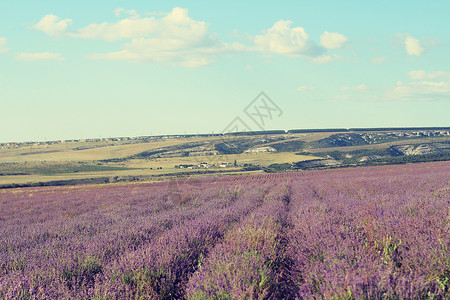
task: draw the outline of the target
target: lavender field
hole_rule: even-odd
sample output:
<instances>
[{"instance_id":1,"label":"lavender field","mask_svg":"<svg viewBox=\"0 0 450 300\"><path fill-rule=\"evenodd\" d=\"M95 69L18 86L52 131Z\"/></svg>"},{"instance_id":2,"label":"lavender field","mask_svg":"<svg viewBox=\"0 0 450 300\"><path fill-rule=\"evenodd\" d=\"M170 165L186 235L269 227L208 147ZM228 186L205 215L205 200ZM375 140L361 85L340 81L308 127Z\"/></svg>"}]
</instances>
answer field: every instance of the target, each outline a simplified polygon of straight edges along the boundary
<instances>
[{"instance_id":1,"label":"lavender field","mask_svg":"<svg viewBox=\"0 0 450 300\"><path fill-rule=\"evenodd\" d=\"M450 162L316 171L292 173L197 179L184 182L168 182L0 190L0 299L297 299L444 299L450 296Z\"/></svg>"}]
</instances>

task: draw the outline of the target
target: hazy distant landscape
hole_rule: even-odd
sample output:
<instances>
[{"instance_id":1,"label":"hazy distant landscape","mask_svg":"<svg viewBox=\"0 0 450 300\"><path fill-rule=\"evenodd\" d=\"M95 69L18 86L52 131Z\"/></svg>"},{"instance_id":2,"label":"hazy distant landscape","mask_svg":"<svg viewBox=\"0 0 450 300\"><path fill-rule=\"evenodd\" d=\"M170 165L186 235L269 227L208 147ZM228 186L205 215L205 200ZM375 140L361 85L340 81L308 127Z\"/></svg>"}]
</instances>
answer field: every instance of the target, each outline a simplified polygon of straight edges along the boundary
<instances>
[{"instance_id":1,"label":"hazy distant landscape","mask_svg":"<svg viewBox=\"0 0 450 300\"><path fill-rule=\"evenodd\" d=\"M289 131L241 132L216 135L164 136L131 138L127 137L115 138L19 143L0 143L0 187L79 184L84 183L104 183L122 181L160 180L181 176L247 174L356 166L394 164L450 160L450 128L415 128L407 129L293 130Z\"/></svg>"}]
</instances>

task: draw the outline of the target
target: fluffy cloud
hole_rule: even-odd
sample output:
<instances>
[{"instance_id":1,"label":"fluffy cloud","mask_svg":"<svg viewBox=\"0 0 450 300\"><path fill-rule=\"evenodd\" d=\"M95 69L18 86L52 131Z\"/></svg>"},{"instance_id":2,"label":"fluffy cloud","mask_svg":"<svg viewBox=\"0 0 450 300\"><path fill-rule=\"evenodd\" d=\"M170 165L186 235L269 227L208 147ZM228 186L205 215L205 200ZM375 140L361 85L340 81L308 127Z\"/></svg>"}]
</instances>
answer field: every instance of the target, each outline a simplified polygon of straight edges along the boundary
<instances>
[{"instance_id":1,"label":"fluffy cloud","mask_svg":"<svg viewBox=\"0 0 450 300\"><path fill-rule=\"evenodd\" d=\"M9 48L7 46L7 42L6 38L2 37L0 37L0 53L5 53L9 51Z\"/></svg>"},{"instance_id":2,"label":"fluffy cloud","mask_svg":"<svg viewBox=\"0 0 450 300\"><path fill-rule=\"evenodd\" d=\"M425 49L422 46L419 40L411 36L407 36L405 39L405 48L408 54L411 55L420 56L424 53Z\"/></svg>"},{"instance_id":3,"label":"fluffy cloud","mask_svg":"<svg viewBox=\"0 0 450 300\"><path fill-rule=\"evenodd\" d=\"M39 22L32 27L33 28L41 31L51 36L60 36L66 33L67 31L68 25L72 23L72 19L66 19L59 21L61 19L55 15L49 14L45 16L39 21Z\"/></svg>"},{"instance_id":4,"label":"fluffy cloud","mask_svg":"<svg viewBox=\"0 0 450 300\"><path fill-rule=\"evenodd\" d=\"M61 61L65 60L62 56L62 55L58 53L52 53L46 52L42 53L21 53L15 56L17 60L26 61L41 61L45 60L50 61Z\"/></svg>"},{"instance_id":5,"label":"fluffy cloud","mask_svg":"<svg viewBox=\"0 0 450 300\"><path fill-rule=\"evenodd\" d=\"M88 39L102 40L111 42L117 40L141 37L150 35L158 30L158 25L156 20L152 18L135 19L130 17L122 20L116 23L111 23L91 24L73 33L68 34L71 36Z\"/></svg>"},{"instance_id":6,"label":"fluffy cloud","mask_svg":"<svg viewBox=\"0 0 450 300\"><path fill-rule=\"evenodd\" d=\"M413 70L406 74L413 80L406 82L399 81L384 93L384 99L389 100L418 101L449 100L450 100L450 72L439 70L440 71L427 72L423 70Z\"/></svg>"},{"instance_id":7,"label":"fluffy cloud","mask_svg":"<svg viewBox=\"0 0 450 300\"><path fill-rule=\"evenodd\" d=\"M450 72L441 71L437 71L431 72L428 73L423 70L414 70L410 72L409 71L408 75L411 79L415 80L432 79L437 79L450 78Z\"/></svg>"},{"instance_id":8,"label":"fluffy cloud","mask_svg":"<svg viewBox=\"0 0 450 300\"><path fill-rule=\"evenodd\" d=\"M328 49L334 49L343 47L347 41L347 38L341 34L326 32L321 35L321 43L320 45L311 40L305 29L302 27L291 27L292 21L279 20L271 28L267 29L262 35L258 35L251 38L255 44L256 50L268 54L277 54L292 57L303 57L311 59L315 63L321 64L330 62L341 58L338 55L326 53Z\"/></svg>"},{"instance_id":9,"label":"fluffy cloud","mask_svg":"<svg viewBox=\"0 0 450 300\"><path fill-rule=\"evenodd\" d=\"M389 100L413 100L428 101L435 100L450 99L450 83L443 81L439 82L425 81L415 81L407 83L399 82L387 92L385 96Z\"/></svg>"},{"instance_id":10,"label":"fluffy cloud","mask_svg":"<svg viewBox=\"0 0 450 300\"><path fill-rule=\"evenodd\" d=\"M346 87L346 86L341 88L341 91L346 92L350 91L359 92L367 92L368 90L367 86L364 84L360 84L352 87Z\"/></svg>"},{"instance_id":11,"label":"fluffy cloud","mask_svg":"<svg viewBox=\"0 0 450 300\"><path fill-rule=\"evenodd\" d=\"M292 56L308 56L315 57L320 55L324 52L322 48L316 45L314 42L310 41L309 36L303 27L297 27L291 28L292 21L287 21L281 20L277 22L262 35L258 35L253 38L254 43L259 50L266 53L271 53Z\"/></svg>"},{"instance_id":12,"label":"fluffy cloud","mask_svg":"<svg viewBox=\"0 0 450 300\"><path fill-rule=\"evenodd\" d=\"M338 33L324 32L320 37L320 44L324 47L328 49L336 49L341 48L347 43L348 39L343 35Z\"/></svg>"},{"instance_id":13,"label":"fluffy cloud","mask_svg":"<svg viewBox=\"0 0 450 300\"><path fill-rule=\"evenodd\" d=\"M124 19L116 23L111 23L91 24L69 35L76 37L90 39L110 41L115 41L123 39L136 39L145 38L145 40L152 40L153 43L162 42L166 45L161 47L167 47L167 44L174 44L178 43L183 45L187 43L194 44L212 42L217 36L208 32L208 24L202 21L197 21L190 18L186 9L175 7L171 12L162 18L149 17L151 18L129 17Z\"/></svg>"},{"instance_id":14,"label":"fluffy cloud","mask_svg":"<svg viewBox=\"0 0 450 300\"><path fill-rule=\"evenodd\" d=\"M177 65L189 67L196 67L208 64L215 61L218 54L223 53L252 51L267 54L276 54L294 57L306 57L317 63L327 63L341 57L326 53L328 49L341 48L347 41L346 37L338 33L325 32L321 37L321 45L312 41L303 27L291 27L292 22L280 20L262 34L248 38L254 43L250 47L240 43L226 43L220 40L217 35L209 31L209 25L205 22L192 19L189 15L187 9L176 7L169 13L144 14L144 18L134 10L116 9L114 13L118 17L125 16L117 22L107 22L90 24L82 28L69 31L67 26L73 22L69 19L62 19L53 15L47 15L38 23L32 27L53 36L65 35L70 37L105 41L109 42L124 41L121 49L113 52L99 53L92 53L84 57L89 59L168 62Z\"/></svg>"},{"instance_id":15,"label":"fluffy cloud","mask_svg":"<svg viewBox=\"0 0 450 300\"><path fill-rule=\"evenodd\" d=\"M161 62L168 62L186 67L197 67L209 64L215 60L215 56L219 53L237 51L248 51L248 47L238 43L229 44L221 42L216 35L209 32L207 23L191 19L188 14L188 10L176 7L168 14L162 18L128 18L116 23L91 24L72 35L78 37L114 41L120 39L132 39L123 45L123 49L117 52L89 54L85 57L93 59L137 61L147 60Z\"/></svg>"}]
</instances>

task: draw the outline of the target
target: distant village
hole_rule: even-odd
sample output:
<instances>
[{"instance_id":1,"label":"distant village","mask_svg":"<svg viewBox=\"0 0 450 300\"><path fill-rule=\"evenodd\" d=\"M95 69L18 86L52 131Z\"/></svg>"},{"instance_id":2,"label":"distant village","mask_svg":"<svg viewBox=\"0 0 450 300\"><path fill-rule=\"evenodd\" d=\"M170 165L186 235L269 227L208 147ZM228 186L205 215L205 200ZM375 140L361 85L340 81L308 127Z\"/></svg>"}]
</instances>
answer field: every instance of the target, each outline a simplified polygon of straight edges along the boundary
<instances>
[{"instance_id":1,"label":"distant village","mask_svg":"<svg viewBox=\"0 0 450 300\"><path fill-rule=\"evenodd\" d=\"M150 136L128 137L102 138L80 139L74 139L36 142L37 141L21 142L12 142L0 143L0 149L9 149L20 148L25 146L32 147L43 147L51 145L69 143L108 143L112 145L123 144L131 144L148 142L174 139L202 137L229 135L236 135L243 136L248 135L269 134L273 135L278 134L290 134L303 133L326 132L336 133L353 132L359 132L365 140L376 140L384 136L393 136L407 138L434 137L443 137L450 136L450 128L436 128L410 129L406 128L402 129L392 129L374 128L372 129L336 129L298 130L257 132L245 132L221 134L204 134L172 135ZM249 150L247 152L270 152L275 150L268 148L267 149ZM81 146L76 150L84 150ZM91 146L85 148L93 148Z\"/></svg>"},{"instance_id":2,"label":"distant village","mask_svg":"<svg viewBox=\"0 0 450 300\"><path fill-rule=\"evenodd\" d=\"M77 139L61 140L48 141L34 142L16 142L0 143L0 147L18 148L25 146L45 146L61 144L68 143L101 143L124 144L122 145L154 141L170 139L176 139L184 136L142 136L140 137L127 137L105 138ZM81 148L77 150L82 150Z\"/></svg>"},{"instance_id":3,"label":"distant village","mask_svg":"<svg viewBox=\"0 0 450 300\"><path fill-rule=\"evenodd\" d=\"M230 167L237 166L236 161L234 164L227 162L223 162L215 164L210 164L205 162L201 162L201 163L197 165L189 164L185 164L175 165L175 168L182 169L206 169L218 167L222 168L226 168Z\"/></svg>"}]
</instances>

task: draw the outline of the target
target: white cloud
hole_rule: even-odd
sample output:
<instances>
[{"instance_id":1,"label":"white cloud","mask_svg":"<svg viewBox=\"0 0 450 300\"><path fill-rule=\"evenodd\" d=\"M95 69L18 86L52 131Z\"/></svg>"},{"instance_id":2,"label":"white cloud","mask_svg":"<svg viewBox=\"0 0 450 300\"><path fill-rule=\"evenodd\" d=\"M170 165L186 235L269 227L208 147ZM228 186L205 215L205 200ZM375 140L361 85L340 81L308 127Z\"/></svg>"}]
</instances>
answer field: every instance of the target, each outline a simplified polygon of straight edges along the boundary
<instances>
[{"instance_id":1,"label":"white cloud","mask_svg":"<svg viewBox=\"0 0 450 300\"><path fill-rule=\"evenodd\" d=\"M435 79L450 78L450 72L440 71L435 71L427 73L423 70L414 70L410 72L409 71L408 75L411 79L416 80L431 79Z\"/></svg>"},{"instance_id":2,"label":"white cloud","mask_svg":"<svg viewBox=\"0 0 450 300\"><path fill-rule=\"evenodd\" d=\"M170 40L165 43L160 39L143 39L133 39L131 43L125 45L123 50L116 52L97 54L90 54L85 57L89 59L102 60L119 60L135 62L143 61L147 60L159 62L169 62L175 65L192 68L207 65L215 61L215 55L223 52L240 51L246 50L239 44L233 44L229 45L218 42L214 45L206 47L198 47L190 48L183 45L183 41L174 40Z\"/></svg>"},{"instance_id":3,"label":"white cloud","mask_svg":"<svg viewBox=\"0 0 450 300\"><path fill-rule=\"evenodd\" d=\"M398 82L397 84L386 92L385 97L389 100L415 100L426 101L446 99L450 99L450 83L443 81L439 82L423 81L416 81L408 83Z\"/></svg>"},{"instance_id":4,"label":"white cloud","mask_svg":"<svg viewBox=\"0 0 450 300\"><path fill-rule=\"evenodd\" d=\"M99 24L91 24L69 35L73 37L110 41L115 41L123 39L132 39L145 37L145 38L163 41L163 43L172 42L177 42L174 40L190 40L194 42L205 41L216 37L208 32L208 24L202 21L197 21L190 18L188 14L188 10L182 8L176 7L168 14L161 18L150 17L148 18L143 18L132 16L115 23L110 23L106 22Z\"/></svg>"},{"instance_id":5,"label":"white cloud","mask_svg":"<svg viewBox=\"0 0 450 300\"><path fill-rule=\"evenodd\" d=\"M346 92L350 91L359 92L367 92L368 90L367 86L364 84L360 84L355 86L349 87L346 86L341 88L341 91Z\"/></svg>"},{"instance_id":6,"label":"white cloud","mask_svg":"<svg viewBox=\"0 0 450 300\"><path fill-rule=\"evenodd\" d=\"M124 13L131 16L139 17L139 16L136 10L132 9L133 10L127 10L123 8L116 8L118 9L114 10L114 13L116 17L120 17L121 13Z\"/></svg>"},{"instance_id":7,"label":"white cloud","mask_svg":"<svg viewBox=\"0 0 450 300\"><path fill-rule=\"evenodd\" d=\"M152 51L144 46L141 50L135 47L135 45L128 45L126 49L116 52L114 52L99 54L94 53L86 56L86 58L94 60L110 60L123 61L138 62L147 60L159 62L169 62L176 65L193 68L210 64L215 61L212 57L204 56L195 51L187 51L183 52L179 51L172 52L167 50L167 52L158 50Z\"/></svg>"},{"instance_id":8,"label":"white cloud","mask_svg":"<svg viewBox=\"0 0 450 300\"><path fill-rule=\"evenodd\" d=\"M346 44L348 40L344 35L337 33L328 32L324 32L320 37L320 44L324 47L328 49L336 49L341 48Z\"/></svg>"},{"instance_id":9,"label":"white cloud","mask_svg":"<svg viewBox=\"0 0 450 300\"><path fill-rule=\"evenodd\" d=\"M117 51L102 53L92 53L84 56L89 59L168 62L177 65L189 67L196 67L209 64L215 61L218 54L235 52L258 51L264 55L277 54L293 57L306 57L317 63L326 63L341 58L336 55L326 53L328 48L332 49L342 47L347 40L342 34L325 32L322 39L325 46L318 45L310 39L304 28L300 27L291 28L292 21L278 21L261 35L250 37L255 45L247 46L240 43L226 43L220 40L217 35L209 31L209 23L192 19L188 14L188 9L176 7L169 13L145 13L142 18L135 10L119 8L114 11L115 15L122 18L116 22L107 22L90 24L77 30L68 31L68 26L73 21L69 19L61 20L58 16L48 15L32 27L53 36L65 35L74 38L80 38L106 41L111 42L124 40L122 47Z\"/></svg>"},{"instance_id":10,"label":"white cloud","mask_svg":"<svg viewBox=\"0 0 450 300\"><path fill-rule=\"evenodd\" d=\"M252 38L256 46L261 52L278 54L297 57L304 56L316 57L321 55L324 51L321 47L317 46L314 42L310 41L309 36L303 27L297 27L291 28L292 21L287 21L281 20L277 22L262 35L258 35Z\"/></svg>"},{"instance_id":11,"label":"white cloud","mask_svg":"<svg viewBox=\"0 0 450 300\"><path fill-rule=\"evenodd\" d=\"M308 86L300 86L295 89L299 92L309 91L316 90L316 87Z\"/></svg>"},{"instance_id":12,"label":"white cloud","mask_svg":"<svg viewBox=\"0 0 450 300\"><path fill-rule=\"evenodd\" d=\"M450 72L440 71L432 71L434 72L427 73L427 78L431 79L435 79L446 78L450 79Z\"/></svg>"},{"instance_id":13,"label":"white cloud","mask_svg":"<svg viewBox=\"0 0 450 300\"><path fill-rule=\"evenodd\" d=\"M425 50L422 46L419 40L413 37L408 35L405 40L405 48L406 50L409 55L421 56L424 52Z\"/></svg>"},{"instance_id":14,"label":"white cloud","mask_svg":"<svg viewBox=\"0 0 450 300\"><path fill-rule=\"evenodd\" d=\"M423 70L413 70L407 74L413 81L405 83L400 81L396 83L396 85L390 88L385 95L388 100L415 100L428 101L435 100L450 99L450 72L440 70L431 72L427 72Z\"/></svg>"},{"instance_id":15,"label":"white cloud","mask_svg":"<svg viewBox=\"0 0 450 300\"><path fill-rule=\"evenodd\" d=\"M7 46L7 39L3 37L0 37L0 53L6 53L10 50L9 49Z\"/></svg>"},{"instance_id":16,"label":"white cloud","mask_svg":"<svg viewBox=\"0 0 450 300\"><path fill-rule=\"evenodd\" d=\"M384 57L376 57L372 59L372 63L376 64L380 64L385 62L389 59L388 58L383 56Z\"/></svg>"},{"instance_id":17,"label":"white cloud","mask_svg":"<svg viewBox=\"0 0 450 300\"><path fill-rule=\"evenodd\" d=\"M408 73L408 76L412 79L424 79L428 76L426 76L426 72L422 70L413 70Z\"/></svg>"},{"instance_id":18,"label":"white cloud","mask_svg":"<svg viewBox=\"0 0 450 300\"><path fill-rule=\"evenodd\" d=\"M39 21L39 22L32 27L33 28L42 31L47 34L51 36L60 36L67 32L67 29L68 25L72 23L72 19L66 19L59 21L61 19L55 15L49 14L45 16Z\"/></svg>"},{"instance_id":19,"label":"white cloud","mask_svg":"<svg viewBox=\"0 0 450 300\"><path fill-rule=\"evenodd\" d=\"M62 55L58 53L53 53L45 52L43 53L22 53L18 54L15 58L18 60L25 61L45 61L43 60L52 61L61 61L65 60L62 56Z\"/></svg>"},{"instance_id":20,"label":"white cloud","mask_svg":"<svg viewBox=\"0 0 450 300\"><path fill-rule=\"evenodd\" d=\"M215 55L225 52L242 51L249 51L248 47L238 43L229 44L219 41L217 35L209 32L207 23L194 20L189 17L187 9L176 7L168 14L161 18L138 18L132 19L128 18L115 23L92 24L80 30L71 36L112 41L123 39L131 39L131 41L124 44L122 50L115 52L90 54L85 58L93 59L139 61L146 61L169 62L175 65L180 65L186 67L198 67L212 63L215 59Z\"/></svg>"},{"instance_id":21,"label":"white cloud","mask_svg":"<svg viewBox=\"0 0 450 300\"><path fill-rule=\"evenodd\" d=\"M105 22L100 24L91 24L73 33L68 34L73 37L89 39L109 41L111 42L117 40L134 38L148 36L154 33L159 29L157 22L154 18L130 18L130 17L115 23L109 23Z\"/></svg>"},{"instance_id":22,"label":"white cloud","mask_svg":"<svg viewBox=\"0 0 450 300\"><path fill-rule=\"evenodd\" d=\"M262 52L265 54L274 54L283 55L291 57L303 57L311 59L313 63L323 64L342 58L340 56L333 54L327 54L327 49L334 49L343 47L347 41L347 38L341 34L326 32L321 36L321 44L319 45L311 40L305 29L302 27L291 27L292 21L281 20L277 22L270 28L264 31L262 35L258 35L250 38L254 43L257 50Z\"/></svg>"}]
</instances>

